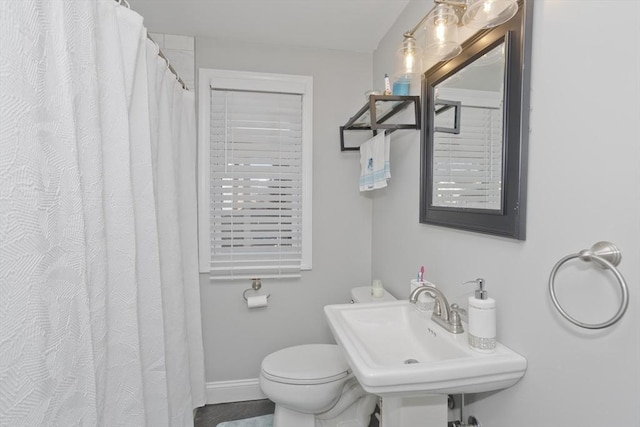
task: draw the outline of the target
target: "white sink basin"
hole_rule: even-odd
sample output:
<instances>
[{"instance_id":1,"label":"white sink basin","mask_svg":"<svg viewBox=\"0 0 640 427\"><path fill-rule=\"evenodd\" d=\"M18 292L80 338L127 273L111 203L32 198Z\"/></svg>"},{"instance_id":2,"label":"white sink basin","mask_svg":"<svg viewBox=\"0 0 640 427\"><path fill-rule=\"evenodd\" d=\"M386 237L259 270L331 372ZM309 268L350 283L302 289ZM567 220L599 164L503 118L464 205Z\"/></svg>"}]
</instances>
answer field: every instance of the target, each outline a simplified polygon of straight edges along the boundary
<instances>
[{"instance_id":1,"label":"white sink basin","mask_svg":"<svg viewBox=\"0 0 640 427\"><path fill-rule=\"evenodd\" d=\"M329 305L325 307L325 313L336 341L344 351L349 364L363 388L370 393L382 396L406 396L424 394L450 394L483 392L510 387L524 375L527 364L526 358L498 343L495 353L485 354L474 351L468 345L467 333L451 334L431 320L431 312L421 312L406 300L391 302Z\"/></svg>"}]
</instances>

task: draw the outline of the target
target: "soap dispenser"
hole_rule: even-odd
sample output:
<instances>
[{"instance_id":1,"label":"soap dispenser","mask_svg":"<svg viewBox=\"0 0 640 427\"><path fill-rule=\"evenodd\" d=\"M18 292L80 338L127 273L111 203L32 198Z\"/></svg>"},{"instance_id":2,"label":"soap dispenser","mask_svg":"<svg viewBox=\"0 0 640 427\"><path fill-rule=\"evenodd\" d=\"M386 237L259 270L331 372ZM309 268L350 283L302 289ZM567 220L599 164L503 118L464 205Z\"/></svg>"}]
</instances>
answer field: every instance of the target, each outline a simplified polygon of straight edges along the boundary
<instances>
[{"instance_id":1,"label":"soap dispenser","mask_svg":"<svg viewBox=\"0 0 640 427\"><path fill-rule=\"evenodd\" d=\"M496 350L496 303L494 299L490 297L485 289L485 281L481 277L475 280L467 283L476 283L478 287L474 296L470 296L468 300L468 341L471 348L479 352L490 353Z\"/></svg>"}]
</instances>

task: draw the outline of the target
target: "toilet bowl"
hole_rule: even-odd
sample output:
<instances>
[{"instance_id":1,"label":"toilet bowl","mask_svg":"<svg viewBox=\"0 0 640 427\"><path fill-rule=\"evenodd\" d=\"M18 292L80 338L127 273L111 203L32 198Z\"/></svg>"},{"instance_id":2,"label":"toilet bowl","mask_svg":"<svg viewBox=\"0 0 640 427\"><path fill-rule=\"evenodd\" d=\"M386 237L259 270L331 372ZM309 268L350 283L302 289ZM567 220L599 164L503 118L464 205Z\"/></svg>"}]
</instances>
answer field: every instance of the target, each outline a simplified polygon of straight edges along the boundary
<instances>
[{"instance_id":1,"label":"toilet bowl","mask_svg":"<svg viewBox=\"0 0 640 427\"><path fill-rule=\"evenodd\" d=\"M364 391L351 372L341 350L335 344L309 344L290 347L275 352L265 357L262 363L259 379L260 387L265 395L275 403L274 427L367 427L378 398ZM371 297L370 287L353 288L351 293L353 302L389 301L395 298L386 292L383 297Z\"/></svg>"}]
</instances>

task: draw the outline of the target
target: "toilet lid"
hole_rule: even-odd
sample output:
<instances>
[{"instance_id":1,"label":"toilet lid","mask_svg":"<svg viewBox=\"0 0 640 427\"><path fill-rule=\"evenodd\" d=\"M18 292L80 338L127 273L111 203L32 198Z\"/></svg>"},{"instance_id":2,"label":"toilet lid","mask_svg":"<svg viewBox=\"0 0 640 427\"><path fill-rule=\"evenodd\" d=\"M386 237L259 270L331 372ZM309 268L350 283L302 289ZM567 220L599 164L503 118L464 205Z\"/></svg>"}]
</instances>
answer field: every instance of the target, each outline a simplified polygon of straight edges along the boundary
<instances>
[{"instance_id":1,"label":"toilet lid","mask_svg":"<svg viewBox=\"0 0 640 427\"><path fill-rule=\"evenodd\" d=\"M346 377L350 374L349 367L341 351L337 345L325 344L313 344L290 347L280 350L265 357L262 363L262 374L267 378L274 381L291 384L320 384L335 381Z\"/></svg>"}]
</instances>

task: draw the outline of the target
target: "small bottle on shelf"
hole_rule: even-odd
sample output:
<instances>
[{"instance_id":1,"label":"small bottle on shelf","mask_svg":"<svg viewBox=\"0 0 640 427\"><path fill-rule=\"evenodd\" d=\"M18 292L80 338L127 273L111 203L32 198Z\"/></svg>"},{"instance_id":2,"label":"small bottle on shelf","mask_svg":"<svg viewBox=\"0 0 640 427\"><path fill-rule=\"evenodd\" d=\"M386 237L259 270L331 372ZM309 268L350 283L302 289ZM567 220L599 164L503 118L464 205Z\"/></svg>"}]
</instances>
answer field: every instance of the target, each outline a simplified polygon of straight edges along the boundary
<instances>
[{"instance_id":1,"label":"small bottle on shelf","mask_svg":"<svg viewBox=\"0 0 640 427\"><path fill-rule=\"evenodd\" d=\"M385 74L384 79L384 95L390 95L392 94L391 89L390 80L388 74Z\"/></svg>"}]
</instances>

